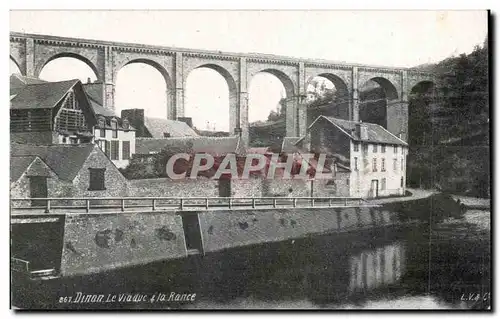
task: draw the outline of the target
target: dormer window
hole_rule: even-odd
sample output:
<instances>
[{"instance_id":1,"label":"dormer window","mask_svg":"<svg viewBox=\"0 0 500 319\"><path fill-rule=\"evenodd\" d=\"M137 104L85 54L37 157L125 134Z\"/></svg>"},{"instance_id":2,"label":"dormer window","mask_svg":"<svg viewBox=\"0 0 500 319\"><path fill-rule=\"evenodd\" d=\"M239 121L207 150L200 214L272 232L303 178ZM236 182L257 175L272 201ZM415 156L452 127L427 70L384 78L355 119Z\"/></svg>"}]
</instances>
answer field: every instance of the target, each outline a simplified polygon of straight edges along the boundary
<instances>
[{"instance_id":1,"label":"dormer window","mask_svg":"<svg viewBox=\"0 0 500 319\"><path fill-rule=\"evenodd\" d=\"M130 126L129 121L126 119L125 118L122 122L122 127L126 130L128 130Z\"/></svg>"},{"instance_id":2,"label":"dormer window","mask_svg":"<svg viewBox=\"0 0 500 319\"><path fill-rule=\"evenodd\" d=\"M118 136L118 124L116 119L114 117L112 120L111 118L111 122L110 125L111 123L112 134L112 138L117 138Z\"/></svg>"},{"instance_id":3,"label":"dormer window","mask_svg":"<svg viewBox=\"0 0 500 319\"><path fill-rule=\"evenodd\" d=\"M99 117L98 121L98 125L100 128L104 128L105 126L105 118L103 117Z\"/></svg>"},{"instance_id":4,"label":"dormer window","mask_svg":"<svg viewBox=\"0 0 500 319\"><path fill-rule=\"evenodd\" d=\"M106 138L106 133L105 126L106 122L104 117L99 117L98 121L98 125L100 133L100 137Z\"/></svg>"}]
</instances>

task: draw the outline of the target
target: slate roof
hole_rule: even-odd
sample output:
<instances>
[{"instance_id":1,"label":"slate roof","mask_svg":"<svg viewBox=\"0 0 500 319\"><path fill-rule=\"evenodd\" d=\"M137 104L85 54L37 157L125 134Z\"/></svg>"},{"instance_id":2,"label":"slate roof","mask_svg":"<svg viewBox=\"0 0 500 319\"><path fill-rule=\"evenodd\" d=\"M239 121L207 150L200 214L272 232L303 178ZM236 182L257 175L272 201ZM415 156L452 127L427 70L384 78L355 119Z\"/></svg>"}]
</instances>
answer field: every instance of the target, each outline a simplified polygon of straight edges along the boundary
<instances>
[{"instance_id":1,"label":"slate roof","mask_svg":"<svg viewBox=\"0 0 500 319\"><path fill-rule=\"evenodd\" d=\"M10 166L10 180L11 182L16 181L20 178L22 174L26 171L28 167L36 158L36 156L29 155L31 156L18 156L14 158L11 157Z\"/></svg>"},{"instance_id":2,"label":"slate roof","mask_svg":"<svg viewBox=\"0 0 500 319\"><path fill-rule=\"evenodd\" d=\"M58 175L61 180L72 181L76 176L93 149L97 145L93 144L65 145L61 144L57 145L41 145L21 144L13 143L11 146L11 165L16 166L13 170L11 166L11 177L18 175L23 166L28 160L30 158L37 156L41 159ZM22 158L23 163L18 165L14 162L17 162L18 158Z\"/></svg>"},{"instance_id":3,"label":"slate roof","mask_svg":"<svg viewBox=\"0 0 500 319\"><path fill-rule=\"evenodd\" d=\"M374 143L397 145L403 145L407 146L408 144L388 131L380 125L371 123L363 122L363 123L345 120L332 117L320 116L310 127L315 123L318 119L323 118L340 129L349 136L352 140ZM367 139L361 139L354 134L356 124L359 124L367 126Z\"/></svg>"},{"instance_id":4,"label":"slate roof","mask_svg":"<svg viewBox=\"0 0 500 319\"><path fill-rule=\"evenodd\" d=\"M104 107L98 103L90 97L89 98L89 99L91 106L93 109L96 115L102 115L106 117L117 117L116 113L112 109Z\"/></svg>"},{"instance_id":5,"label":"slate roof","mask_svg":"<svg viewBox=\"0 0 500 319\"><path fill-rule=\"evenodd\" d=\"M94 110L95 114L100 115L107 117L118 117L113 109L104 107L103 105L102 87L98 86L103 84L99 83L96 83L96 85L83 84L83 87L86 94L91 105Z\"/></svg>"},{"instance_id":6,"label":"slate roof","mask_svg":"<svg viewBox=\"0 0 500 319\"><path fill-rule=\"evenodd\" d=\"M14 95L18 93L22 88L27 85L32 84L46 83L47 81L35 78L23 76L18 74L12 74L10 77L10 95Z\"/></svg>"},{"instance_id":7,"label":"slate roof","mask_svg":"<svg viewBox=\"0 0 500 319\"><path fill-rule=\"evenodd\" d=\"M199 135L190 127L185 122L165 119L161 118L145 117L144 120L144 124L147 129L151 135L152 138L165 138L164 133L169 133L171 138L172 137L195 136Z\"/></svg>"},{"instance_id":8,"label":"slate roof","mask_svg":"<svg viewBox=\"0 0 500 319\"><path fill-rule=\"evenodd\" d=\"M158 139L156 138L136 138L136 154L152 154L157 153L167 148L174 148L180 152L191 153L209 153L213 155L221 155L229 153L236 153L238 154L242 152L242 146L238 136L222 137L211 137L197 136L195 137L175 137Z\"/></svg>"},{"instance_id":9,"label":"slate roof","mask_svg":"<svg viewBox=\"0 0 500 319\"><path fill-rule=\"evenodd\" d=\"M23 88L19 88L19 90L10 100L10 109L41 109L54 108L57 104L64 96L79 80L76 79L72 80L57 82L41 82L41 83L25 85Z\"/></svg>"}]
</instances>

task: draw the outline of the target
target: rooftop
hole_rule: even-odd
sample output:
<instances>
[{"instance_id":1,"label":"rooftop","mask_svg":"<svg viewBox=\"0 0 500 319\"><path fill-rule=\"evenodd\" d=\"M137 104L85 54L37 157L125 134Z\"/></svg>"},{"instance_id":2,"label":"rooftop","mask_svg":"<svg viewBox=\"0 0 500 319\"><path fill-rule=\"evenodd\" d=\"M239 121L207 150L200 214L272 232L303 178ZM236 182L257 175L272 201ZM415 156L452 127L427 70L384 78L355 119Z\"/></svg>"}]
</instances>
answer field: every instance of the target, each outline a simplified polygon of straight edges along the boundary
<instances>
[{"instance_id":1,"label":"rooftop","mask_svg":"<svg viewBox=\"0 0 500 319\"><path fill-rule=\"evenodd\" d=\"M165 149L174 149L179 152L192 153L209 153L213 155L222 155L230 153L239 153L243 151L239 136L221 137L191 136L186 136L184 137L156 138L136 138L136 154L152 154L157 153Z\"/></svg>"},{"instance_id":2,"label":"rooftop","mask_svg":"<svg viewBox=\"0 0 500 319\"><path fill-rule=\"evenodd\" d=\"M10 79L11 86L10 95L10 109L43 109L54 108L61 100L67 92L79 82L77 79L57 82L46 82L41 80L13 75Z\"/></svg>"},{"instance_id":3,"label":"rooftop","mask_svg":"<svg viewBox=\"0 0 500 319\"><path fill-rule=\"evenodd\" d=\"M149 132L153 138L158 138L160 139L165 137L164 133L168 133L172 137L194 137L199 135L186 123L181 121L179 121L160 118L146 117L144 119L144 124Z\"/></svg>"},{"instance_id":4,"label":"rooftop","mask_svg":"<svg viewBox=\"0 0 500 319\"><path fill-rule=\"evenodd\" d=\"M407 146L408 144L404 141L393 134L383 127L377 124L364 122L358 122L340 119L332 117L320 116L311 124L309 128L313 126L318 120L322 118L338 128L346 134L352 139L358 141L373 143L387 144L396 145L403 145ZM367 139L362 139L355 134L357 124L367 127Z\"/></svg>"},{"instance_id":5,"label":"rooftop","mask_svg":"<svg viewBox=\"0 0 500 319\"><path fill-rule=\"evenodd\" d=\"M67 145L62 144L52 145L43 145L23 144L11 143L11 179L16 176L20 176L27 166L33 161L35 157L39 157L52 170L58 175L61 180L72 181L76 176L93 149L97 145L91 144Z\"/></svg>"}]
</instances>

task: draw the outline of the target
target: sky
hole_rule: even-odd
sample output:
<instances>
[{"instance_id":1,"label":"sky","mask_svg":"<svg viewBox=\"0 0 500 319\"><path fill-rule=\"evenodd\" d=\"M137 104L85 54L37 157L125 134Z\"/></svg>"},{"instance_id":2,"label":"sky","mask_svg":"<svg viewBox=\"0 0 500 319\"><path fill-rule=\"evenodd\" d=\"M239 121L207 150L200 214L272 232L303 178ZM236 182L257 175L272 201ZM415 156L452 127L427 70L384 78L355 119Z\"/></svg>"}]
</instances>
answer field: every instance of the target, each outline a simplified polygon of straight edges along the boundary
<instances>
[{"instance_id":1,"label":"sky","mask_svg":"<svg viewBox=\"0 0 500 319\"><path fill-rule=\"evenodd\" d=\"M236 52L255 52L316 59L324 59L371 65L410 67L425 63L433 63L453 55L471 52L475 45L482 44L487 34L487 11L346 11L311 10L307 11L10 11L10 31L168 46ZM222 117L229 112L227 83L216 71L202 68L194 70L190 75L186 87L186 116L191 116L196 127L203 129L228 130L229 116ZM159 72L149 66L141 64L133 64L125 67L119 72L116 84L115 108L119 110L129 108L144 108L148 116L166 117L166 84ZM279 99L285 95L281 82L272 75L262 73L257 75L249 82L249 121L265 120L270 111L276 109ZM86 81L88 77L96 79L89 67L77 60L62 57L47 64L40 75L42 79L53 81L76 78Z\"/></svg>"}]
</instances>

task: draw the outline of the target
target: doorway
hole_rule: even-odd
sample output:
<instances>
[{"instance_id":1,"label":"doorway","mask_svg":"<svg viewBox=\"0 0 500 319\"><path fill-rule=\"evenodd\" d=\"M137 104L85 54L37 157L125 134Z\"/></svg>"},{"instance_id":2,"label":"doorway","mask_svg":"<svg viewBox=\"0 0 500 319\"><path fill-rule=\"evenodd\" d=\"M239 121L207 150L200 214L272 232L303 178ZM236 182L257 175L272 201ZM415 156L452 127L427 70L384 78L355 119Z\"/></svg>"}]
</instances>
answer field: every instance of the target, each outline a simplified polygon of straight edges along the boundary
<instances>
[{"instance_id":1,"label":"doorway","mask_svg":"<svg viewBox=\"0 0 500 319\"><path fill-rule=\"evenodd\" d=\"M374 198L378 197L378 180L372 180L371 183L370 193L370 197Z\"/></svg>"},{"instance_id":2,"label":"doorway","mask_svg":"<svg viewBox=\"0 0 500 319\"><path fill-rule=\"evenodd\" d=\"M30 197L33 198L47 198L48 195L47 178L46 176L30 176L29 178L30 190ZM46 207L47 205L47 201L43 200L32 200L31 202L31 206L42 207Z\"/></svg>"},{"instance_id":3,"label":"doorway","mask_svg":"<svg viewBox=\"0 0 500 319\"><path fill-rule=\"evenodd\" d=\"M219 179L218 187L219 189L219 196L222 197L230 197L231 195L231 179Z\"/></svg>"},{"instance_id":4,"label":"doorway","mask_svg":"<svg viewBox=\"0 0 500 319\"><path fill-rule=\"evenodd\" d=\"M199 222L198 213L196 212L182 212L182 220L185 237L187 252L188 250L188 254L197 254L203 252L203 247L201 235L201 231Z\"/></svg>"}]
</instances>

